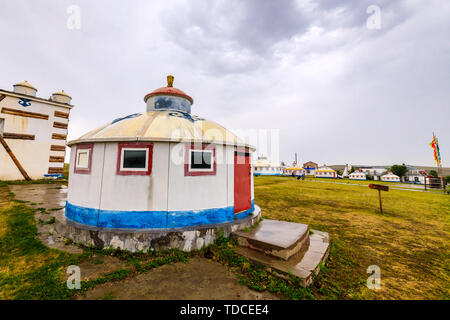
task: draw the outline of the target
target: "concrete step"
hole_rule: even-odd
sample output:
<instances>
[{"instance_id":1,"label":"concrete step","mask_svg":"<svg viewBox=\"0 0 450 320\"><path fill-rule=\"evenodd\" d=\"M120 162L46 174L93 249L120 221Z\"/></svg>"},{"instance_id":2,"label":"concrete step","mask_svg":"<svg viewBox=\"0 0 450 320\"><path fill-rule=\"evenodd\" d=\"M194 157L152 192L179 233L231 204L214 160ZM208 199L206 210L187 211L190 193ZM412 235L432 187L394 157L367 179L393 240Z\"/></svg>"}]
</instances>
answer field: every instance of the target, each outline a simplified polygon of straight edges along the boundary
<instances>
[{"instance_id":1,"label":"concrete step","mask_svg":"<svg viewBox=\"0 0 450 320\"><path fill-rule=\"evenodd\" d=\"M289 260L282 260L276 257L267 255L260 251L254 250L248 247L238 247L236 252L244 256L251 261L265 265L281 277L285 278L289 278L290 275L296 276L302 280L302 285L305 287L309 286L312 282L313 276L318 274L319 270L319 265L327 260L329 253L329 237L328 233L312 230L312 233L309 237L309 245L305 253L299 252L291 257Z\"/></svg>"},{"instance_id":2,"label":"concrete step","mask_svg":"<svg viewBox=\"0 0 450 320\"><path fill-rule=\"evenodd\" d=\"M259 223L257 227L246 232L244 230L233 232L232 235L237 241L240 246L255 250L280 259L286 260L295 255L304 253L308 247L309 243L309 226L304 224L265 219Z\"/></svg>"}]
</instances>

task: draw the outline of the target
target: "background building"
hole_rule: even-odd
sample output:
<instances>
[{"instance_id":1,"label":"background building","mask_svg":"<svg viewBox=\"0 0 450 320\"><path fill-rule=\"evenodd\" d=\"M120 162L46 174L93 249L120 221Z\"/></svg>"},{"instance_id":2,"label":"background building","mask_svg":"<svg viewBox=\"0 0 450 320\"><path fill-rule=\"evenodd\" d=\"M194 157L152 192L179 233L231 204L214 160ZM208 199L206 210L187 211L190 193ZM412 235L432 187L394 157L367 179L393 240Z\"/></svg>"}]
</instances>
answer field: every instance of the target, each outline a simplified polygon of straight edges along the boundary
<instances>
[{"instance_id":1,"label":"background building","mask_svg":"<svg viewBox=\"0 0 450 320\"><path fill-rule=\"evenodd\" d=\"M314 162L310 161L307 162L303 164L303 168L305 169L306 175L314 176L315 175L315 171L318 167L318 164Z\"/></svg>"},{"instance_id":2,"label":"background building","mask_svg":"<svg viewBox=\"0 0 450 320\"><path fill-rule=\"evenodd\" d=\"M400 182L400 177L396 175L391 172L389 172L386 174L381 176L381 181L388 182Z\"/></svg>"},{"instance_id":3,"label":"background building","mask_svg":"<svg viewBox=\"0 0 450 320\"><path fill-rule=\"evenodd\" d=\"M349 179L352 180L367 180L367 177L365 173L361 171L356 171L348 175Z\"/></svg>"},{"instance_id":4,"label":"background building","mask_svg":"<svg viewBox=\"0 0 450 320\"><path fill-rule=\"evenodd\" d=\"M269 160L266 156L259 156L257 161L253 164L253 173L255 176L264 175L273 175L277 176L282 174L283 172L283 166L279 164L275 164L270 161Z\"/></svg>"},{"instance_id":5,"label":"background building","mask_svg":"<svg viewBox=\"0 0 450 320\"><path fill-rule=\"evenodd\" d=\"M0 90L0 180L40 179L51 176L62 177L65 156L67 132L70 111L72 107L71 103L71 97L63 91L52 94L48 100L36 96L37 89L26 81L14 85L14 91Z\"/></svg>"},{"instance_id":6,"label":"background building","mask_svg":"<svg viewBox=\"0 0 450 320\"><path fill-rule=\"evenodd\" d=\"M315 170L315 177L318 178L337 178L337 172L331 168L325 165Z\"/></svg>"}]
</instances>

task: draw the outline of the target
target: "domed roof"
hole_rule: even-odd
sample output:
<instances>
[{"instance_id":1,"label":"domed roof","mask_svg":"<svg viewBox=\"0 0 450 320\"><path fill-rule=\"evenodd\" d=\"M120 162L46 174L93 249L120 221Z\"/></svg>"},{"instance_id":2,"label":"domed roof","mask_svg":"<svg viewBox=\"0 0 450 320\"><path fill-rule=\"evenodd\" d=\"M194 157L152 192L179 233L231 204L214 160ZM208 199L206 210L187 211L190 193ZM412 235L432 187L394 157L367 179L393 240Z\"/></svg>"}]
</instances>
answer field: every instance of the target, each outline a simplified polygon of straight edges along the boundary
<instances>
[{"instance_id":1,"label":"domed roof","mask_svg":"<svg viewBox=\"0 0 450 320\"><path fill-rule=\"evenodd\" d=\"M169 95L182 97L188 99L193 105L193 98L188 95L181 90L173 87L173 83L174 77L170 75L167 78L168 85L155 90L144 97L144 101L147 102L148 98L159 95Z\"/></svg>"},{"instance_id":2,"label":"domed roof","mask_svg":"<svg viewBox=\"0 0 450 320\"><path fill-rule=\"evenodd\" d=\"M207 120L183 111L173 110L159 110L133 114L115 120L103 126L91 131L75 140L68 142L68 146L84 142L141 141L187 142L194 142L211 143L229 145L244 146L254 150L255 148L247 144L241 139L223 127L212 121Z\"/></svg>"},{"instance_id":3,"label":"domed roof","mask_svg":"<svg viewBox=\"0 0 450 320\"><path fill-rule=\"evenodd\" d=\"M56 92L52 94L56 95L60 95L64 96L69 97L71 98L72 97L65 92L64 91L64 90L59 91L61 92Z\"/></svg>"},{"instance_id":4,"label":"domed roof","mask_svg":"<svg viewBox=\"0 0 450 320\"><path fill-rule=\"evenodd\" d=\"M24 82L19 83L12 85L15 86L20 86L27 87L33 89L37 91L37 89L25 80Z\"/></svg>"}]
</instances>

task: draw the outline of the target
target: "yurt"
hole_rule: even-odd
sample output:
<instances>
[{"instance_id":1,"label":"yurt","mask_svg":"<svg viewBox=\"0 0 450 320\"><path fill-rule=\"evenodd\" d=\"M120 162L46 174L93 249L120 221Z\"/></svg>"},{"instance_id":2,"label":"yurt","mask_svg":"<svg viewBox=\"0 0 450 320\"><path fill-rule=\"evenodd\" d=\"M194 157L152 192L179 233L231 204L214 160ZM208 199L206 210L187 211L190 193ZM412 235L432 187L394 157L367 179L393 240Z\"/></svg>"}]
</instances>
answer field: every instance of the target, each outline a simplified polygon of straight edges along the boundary
<instances>
[{"instance_id":1,"label":"yurt","mask_svg":"<svg viewBox=\"0 0 450 320\"><path fill-rule=\"evenodd\" d=\"M318 178L337 178L337 174L336 171L324 165L325 166L319 167L319 168L315 170L315 177Z\"/></svg>"},{"instance_id":2,"label":"yurt","mask_svg":"<svg viewBox=\"0 0 450 320\"><path fill-rule=\"evenodd\" d=\"M68 194L64 218L58 225L62 233L79 241L98 244L104 248L110 245L134 251L149 248L177 248L188 250L210 244L217 236L219 226L226 233L250 226L259 216L259 209L254 205L253 176L251 172L251 154L255 149L217 123L191 114L192 98L181 90L173 87L173 76L168 76L168 85L145 95L146 110L113 120L67 144L71 149Z\"/></svg>"},{"instance_id":3,"label":"yurt","mask_svg":"<svg viewBox=\"0 0 450 320\"><path fill-rule=\"evenodd\" d=\"M381 181L388 182L400 182L400 177L396 175L391 172L389 172L386 174L381 176Z\"/></svg>"},{"instance_id":4,"label":"yurt","mask_svg":"<svg viewBox=\"0 0 450 320\"><path fill-rule=\"evenodd\" d=\"M272 162L265 156L259 156L257 161L253 164L253 174L256 176L265 175L274 176L278 176L282 175L283 171L283 166L280 165Z\"/></svg>"},{"instance_id":5,"label":"yurt","mask_svg":"<svg viewBox=\"0 0 450 320\"><path fill-rule=\"evenodd\" d=\"M358 171L360 170L356 171L352 172L354 173L349 174L349 180L367 180L367 178L366 174L362 171Z\"/></svg>"},{"instance_id":6,"label":"yurt","mask_svg":"<svg viewBox=\"0 0 450 320\"><path fill-rule=\"evenodd\" d=\"M284 168L283 173L284 175L289 176L306 176L306 171L304 168L300 167L293 166L291 167Z\"/></svg>"}]
</instances>

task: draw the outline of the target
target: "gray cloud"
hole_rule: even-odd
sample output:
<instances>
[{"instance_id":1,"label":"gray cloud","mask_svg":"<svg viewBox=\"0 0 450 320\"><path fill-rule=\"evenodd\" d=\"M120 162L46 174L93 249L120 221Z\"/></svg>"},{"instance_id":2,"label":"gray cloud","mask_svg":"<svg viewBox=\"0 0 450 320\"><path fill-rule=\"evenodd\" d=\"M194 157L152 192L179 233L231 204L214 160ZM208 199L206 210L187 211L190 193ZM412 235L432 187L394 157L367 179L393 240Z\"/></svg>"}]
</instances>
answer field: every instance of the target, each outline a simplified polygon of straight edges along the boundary
<instances>
[{"instance_id":1,"label":"gray cloud","mask_svg":"<svg viewBox=\"0 0 450 320\"><path fill-rule=\"evenodd\" d=\"M439 135L444 165L450 166L450 133L448 123L450 116L448 81L450 42L450 3L439 1L283 1L135 1L131 4L109 1L59 1L3 0L0 12L0 36L2 43L0 54L0 87L11 90L12 84L26 79L38 88L38 95L47 99L53 91L63 89L72 95L74 104L69 129L69 139L73 139L92 129L116 118L145 110L143 95L165 84L165 74L175 73L175 85L194 97L193 113L214 120L230 129L278 129L280 134L280 159L291 162L296 151L303 161L310 160L322 163L369 163L382 164L399 162L433 165L431 149L428 145L433 130ZM67 7L72 4L80 5L83 25L79 31L66 28ZM381 6L382 29L377 30L366 29L367 6L372 4Z\"/></svg>"},{"instance_id":2,"label":"gray cloud","mask_svg":"<svg viewBox=\"0 0 450 320\"><path fill-rule=\"evenodd\" d=\"M360 32L359 38L363 36L374 36L366 31L366 21L368 17L366 10L369 5L374 4L372 0L358 1L333 0L320 2L287 0L283 1L259 0L237 1L213 1L202 0L189 2L181 6L168 9L161 15L160 20L169 38L172 42L196 56L200 55L204 58L198 68L208 73L224 74L254 70L266 66L270 59L274 58L274 47L281 42L289 41L294 37L300 37L309 31L311 27L321 28L325 30L357 28ZM383 29L375 35L380 35L406 20L411 13L404 5L402 1L393 1L383 0L375 3L383 9L384 21ZM344 39L338 45L343 45L353 39Z\"/></svg>"}]
</instances>

